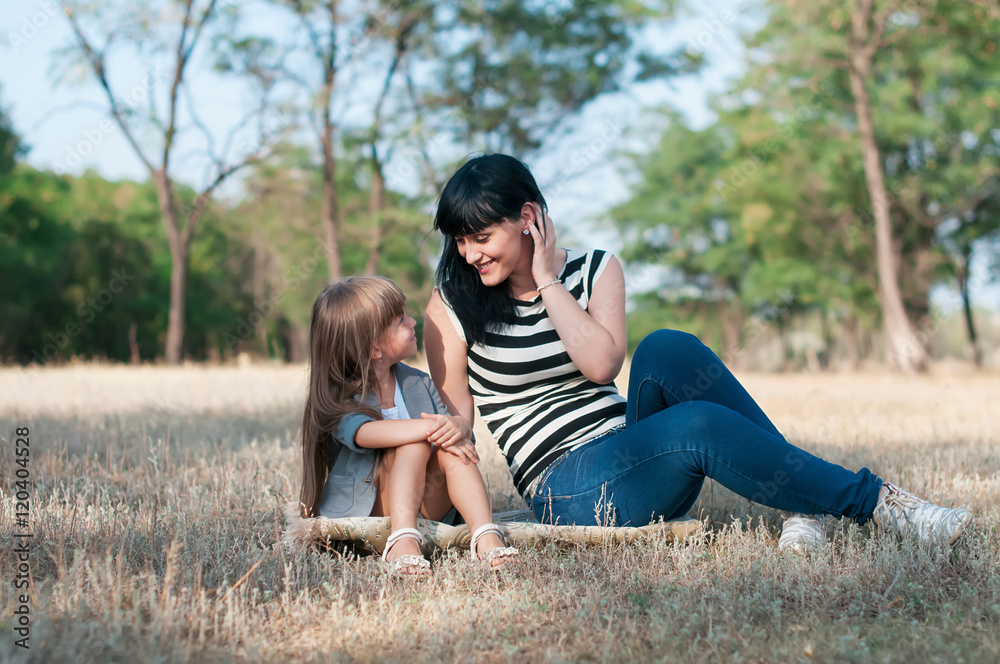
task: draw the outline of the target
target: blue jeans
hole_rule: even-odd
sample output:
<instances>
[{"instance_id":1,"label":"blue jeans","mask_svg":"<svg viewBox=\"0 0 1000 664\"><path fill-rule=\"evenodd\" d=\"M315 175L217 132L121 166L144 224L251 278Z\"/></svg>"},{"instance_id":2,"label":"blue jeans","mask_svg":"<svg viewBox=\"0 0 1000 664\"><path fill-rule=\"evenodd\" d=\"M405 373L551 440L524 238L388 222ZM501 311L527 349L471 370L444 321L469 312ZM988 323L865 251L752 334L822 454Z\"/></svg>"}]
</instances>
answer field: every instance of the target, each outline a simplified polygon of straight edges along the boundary
<instances>
[{"instance_id":1,"label":"blue jeans","mask_svg":"<svg viewBox=\"0 0 1000 664\"><path fill-rule=\"evenodd\" d=\"M531 507L542 523L641 526L659 518L672 519L687 515L708 476L743 497L779 510L852 518L863 524L875 508L882 480L865 468L855 473L812 455L788 443L720 359L692 334L662 329L644 338L632 358L625 428L604 435L558 458L542 473Z\"/></svg>"}]
</instances>

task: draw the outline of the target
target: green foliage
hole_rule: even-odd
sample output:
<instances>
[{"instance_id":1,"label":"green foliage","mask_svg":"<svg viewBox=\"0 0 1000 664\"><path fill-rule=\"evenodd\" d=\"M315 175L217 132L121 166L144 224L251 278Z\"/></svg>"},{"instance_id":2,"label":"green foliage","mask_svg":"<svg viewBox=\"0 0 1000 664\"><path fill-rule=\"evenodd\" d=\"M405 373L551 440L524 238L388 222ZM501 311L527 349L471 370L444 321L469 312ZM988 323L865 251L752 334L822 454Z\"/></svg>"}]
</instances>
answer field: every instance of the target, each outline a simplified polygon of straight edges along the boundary
<instances>
[{"instance_id":1,"label":"green foliage","mask_svg":"<svg viewBox=\"0 0 1000 664\"><path fill-rule=\"evenodd\" d=\"M638 27L673 15L674 1L647 4L626 0L590 0L557 3L498 0L487 3L457 0L436 6L429 44L434 75L421 102L426 107L439 112L428 120L434 132L450 136L464 148L506 152L523 155L536 149L565 119L598 96L621 89L630 79L647 80L696 69L701 62L680 50L665 54L637 48L633 40ZM639 65L634 73L627 70L630 63Z\"/></svg>"},{"instance_id":2,"label":"green foliage","mask_svg":"<svg viewBox=\"0 0 1000 664\"><path fill-rule=\"evenodd\" d=\"M328 281L321 232L315 221L319 216L322 172L307 149L286 143L277 147L270 158L254 166L245 183L249 195L228 215L224 224L229 235L244 238L242 253L234 258L244 264L247 274L244 296L249 298L251 309L240 314L248 321L253 312L274 308L261 325L229 330L224 352L247 351L285 356L290 353L291 333L283 328L307 330L313 302ZM409 297L411 313L419 318L428 298L432 276L428 255L437 248L424 242L429 224L426 215L416 210L416 205L389 191L387 205L380 215L382 231L375 273L393 279ZM345 275L363 274L368 260L373 236L368 210L370 164L357 153L341 152L346 156L337 166L337 184L342 217L340 250Z\"/></svg>"},{"instance_id":3,"label":"green foliage","mask_svg":"<svg viewBox=\"0 0 1000 664\"><path fill-rule=\"evenodd\" d=\"M633 157L641 178L630 200L610 213L621 232L628 271L661 277L654 290L631 300L630 333L634 339L659 326L688 328L720 350L740 345L747 318L764 316L781 329L807 318L871 331L879 324L873 226L845 61L851 5L841 0L802 3L774 0L765 4L767 22L748 38L748 71L714 102L717 122L697 131L668 111L669 128L655 149ZM341 8L336 29L337 104L357 92L342 83L354 76L385 84L377 115L346 114L334 132L341 271L357 275L369 267L401 284L417 315L430 292L431 258L438 250L424 205L439 175L431 159L478 149L531 153L590 101L629 83L697 69L700 57L651 51L634 41L638 28L673 15L676 3L596 2L557 3L453 0L439 3L389 1ZM1000 22L979 6L940 2L895 5L877 0L876 14L894 6L870 81L877 142L885 171L904 302L915 323L929 312L928 292L939 283L969 284L971 258L996 253L1000 231L1000 100L996 54ZM64 178L16 164L24 150L4 113L0 114L0 358L26 362L46 357L156 358L164 345L170 286L171 259L156 192L149 183L109 182L93 173ZM244 200L210 206L191 245L184 355L197 359L226 357L242 351L287 358L301 351L312 302L327 280L321 218L322 173L313 150L287 143L248 171ZM303 60L280 61L287 49L330 46L331 35L306 19L292 44L236 29L238 16L228 5L220 16L235 28L211 50L216 69L257 80L264 88L317 73L293 72ZM380 168L390 188L398 183L393 154L424 155L425 198L413 201L390 189L377 206L371 194ZM160 53L167 34L150 11L119 34L123 48ZM316 116L319 98L284 97L290 117ZM303 16L322 18L327 9L316 2L283 3ZM405 45L394 79L385 67L390 49ZM183 213L197 192L174 185Z\"/></svg>"},{"instance_id":4,"label":"green foliage","mask_svg":"<svg viewBox=\"0 0 1000 664\"><path fill-rule=\"evenodd\" d=\"M17 157L23 150L19 139L10 123L11 122L1 106L0 109L0 176L4 176L10 172L13 168Z\"/></svg>"},{"instance_id":5,"label":"green foliage","mask_svg":"<svg viewBox=\"0 0 1000 664\"><path fill-rule=\"evenodd\" d=\"M140 358L149 360L160 355L165 334L171 263L153 189L149 184L109 182L90 172L75 179L20 166L0 181L0 358L25 363L58 361L78 356L127 361L132 355L131 334ZM189 291L189 356L202 359L219 354L211 349L216 330L233 319L246 305L239 292L243 274L226 269L227 251L239 239L227 237L212 224L193 242Z\"/></svg>"}]
</instances>

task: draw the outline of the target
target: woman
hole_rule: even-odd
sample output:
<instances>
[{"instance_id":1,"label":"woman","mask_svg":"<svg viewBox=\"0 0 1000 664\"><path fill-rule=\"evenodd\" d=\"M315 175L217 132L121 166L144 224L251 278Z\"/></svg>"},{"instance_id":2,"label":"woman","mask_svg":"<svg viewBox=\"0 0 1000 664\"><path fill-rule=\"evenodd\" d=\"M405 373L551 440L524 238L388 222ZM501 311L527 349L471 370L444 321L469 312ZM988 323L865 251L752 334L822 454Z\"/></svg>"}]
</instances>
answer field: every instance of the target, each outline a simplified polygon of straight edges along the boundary
<instances>
[{"instance_id":1,"label":"woman","mask_svg":"<svg viewBox=\"0 0 1000 664\"><path fill-rule=\"evenodd\" d=\"M437 275L439 286L431 298L425 321L425 341L431 373L449 411L472 421L474 404L494 435L509 464L516 487L542 522L641 526L659 518L682 518L694 504L706 476L737 493L767 506L798 514L786 527L782 547L807 550L822 541L822 528L813 515L828 514L864 522L873 516L880 527L929 539L956 540L972 519L968 511L934 506L873 475L866 467L855 473L791 446L717 356L692 335L667 329L654 332L640 343L632 359L627 401L612 386L626 355L625 292L622 266L610 253L559 248L545 201L527 167L511 156L492 154L471 159L454 174L441 194L434 227L446 237Z\"/></svg>"}]
</instances>

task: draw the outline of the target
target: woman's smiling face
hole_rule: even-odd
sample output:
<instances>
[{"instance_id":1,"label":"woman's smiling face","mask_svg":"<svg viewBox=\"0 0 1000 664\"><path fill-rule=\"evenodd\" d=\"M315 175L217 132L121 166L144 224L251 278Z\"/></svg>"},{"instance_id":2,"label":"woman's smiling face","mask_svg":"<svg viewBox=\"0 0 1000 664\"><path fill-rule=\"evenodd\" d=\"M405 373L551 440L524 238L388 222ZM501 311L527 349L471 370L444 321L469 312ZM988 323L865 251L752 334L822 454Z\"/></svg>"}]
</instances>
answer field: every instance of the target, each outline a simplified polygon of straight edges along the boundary
<instances>
[{"instance_id":1,"label":"woman's smiling face","mask_svg":"<svg viewBox=\"0 0 1000 664\"><path fill-rule=\"evenodd\" d=\"M489 226L480 232L464 236L458 236L454 238L458 252L466 262L476 268L484 285L489 286L496 286L502 283L518 266L527 254L530 260L530 251L525 251L526 244L530 244L530 237L523 234L522 223L518 221L504 221Z\"/></svg>"}]
</instances>

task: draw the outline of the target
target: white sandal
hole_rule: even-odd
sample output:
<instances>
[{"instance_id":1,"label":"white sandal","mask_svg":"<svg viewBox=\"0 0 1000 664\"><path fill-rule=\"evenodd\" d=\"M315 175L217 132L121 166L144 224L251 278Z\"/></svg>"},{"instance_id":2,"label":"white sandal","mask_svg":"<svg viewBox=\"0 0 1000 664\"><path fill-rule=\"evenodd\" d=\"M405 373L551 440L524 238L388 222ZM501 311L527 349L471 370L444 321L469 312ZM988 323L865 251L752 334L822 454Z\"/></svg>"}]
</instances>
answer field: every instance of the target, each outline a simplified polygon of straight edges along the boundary
<instances>
[{"instance_id":1,"label":"white sandal","mask_svg":"<svg viewBox=\"0 0 1000 664\"><path fill-rule=\"evenodd\" d=\"M477 546L480 539L487 534L494 534L503 541L503 534L499 527L494 523L487 523L476 530L472 537L470 551L471 557L475 560L480 560L492 570L496 570L504 565L497 565L495 566L491 563L498 558L503 559L519 557L519 550L514 547L507 546L495 547L482 556L477 555Z\"/></svg>"},{"instance_id":2,"label":"white sandal","mask_svg":"<svg viewBox=\"0 0 1000 664\"><path fill-rule=\"evenodd\" d=\"M393 532L387 540L382 556L382 561L391 575L421 577L431 575L431 564L423 555L404 554L390 562L386 560L386 556L394 545L401 540L407 538L415 539L422 547L426 540L416 528L402 528ZM411 572L402 572L408 568L413 568Z\"/></svg>"}]
</instances>

